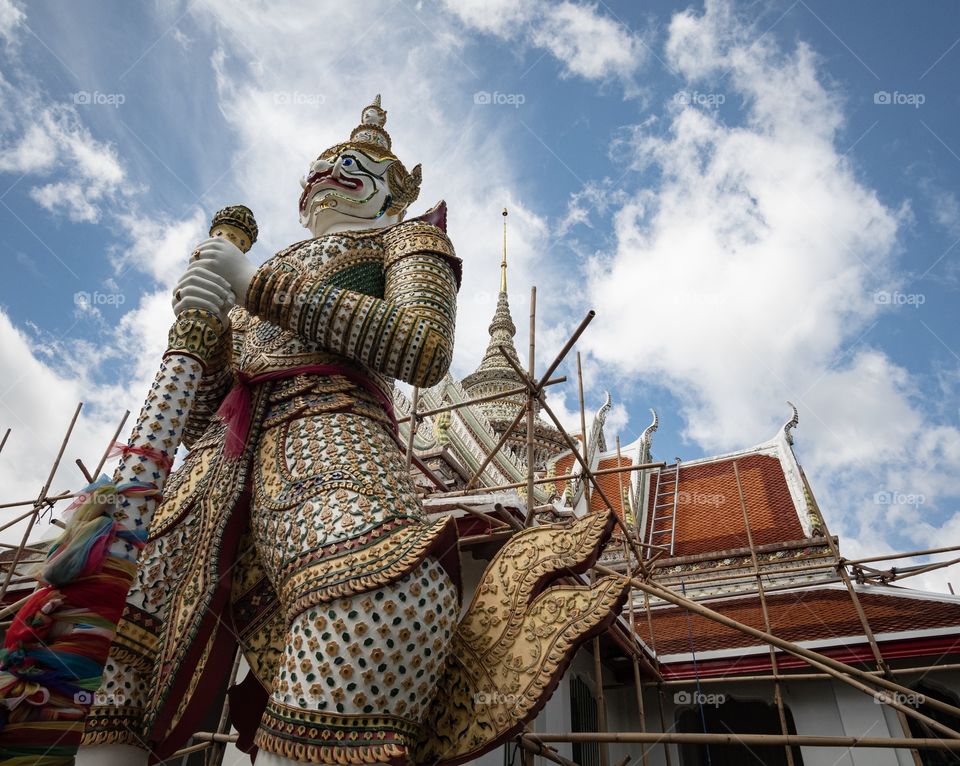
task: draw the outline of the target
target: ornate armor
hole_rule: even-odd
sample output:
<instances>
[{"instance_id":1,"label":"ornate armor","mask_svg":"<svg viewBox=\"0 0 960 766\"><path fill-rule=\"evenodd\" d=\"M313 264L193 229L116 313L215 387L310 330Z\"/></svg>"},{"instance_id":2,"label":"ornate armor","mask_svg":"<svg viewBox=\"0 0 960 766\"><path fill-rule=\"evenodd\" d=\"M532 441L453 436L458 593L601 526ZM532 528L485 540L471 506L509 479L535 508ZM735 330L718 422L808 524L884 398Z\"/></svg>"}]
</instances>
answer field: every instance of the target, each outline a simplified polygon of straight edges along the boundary
<instances>
[{"instance_id":1,"label":"ornate armor","mask_svg":"<svg viewBox=\"0 0 960 766\"><path fill-rule=\"evenodd\" d=\"M95 707L87 721L85 743L147 743L162 756L197 727L208 689L215 690L230 660L231 622L247 652L249 665L264 687L275 689L257 744L294 757L299 739L286 736L291 714L303 724L305 706L341 727L374 728L385 743L371 758L402 757L424 700L429 700L459 608L455 533L451 523L425 521L393 432L389 399L394 377L430 386L446 372L452 351L459 263L443 230L418 219L382 230L334 234L297 243L266 262L251 282L246 309L232 309L231 324L204 379L186 433L192 452L172 480L151 527L151 539L109 662L103 691L124 704ZM249 425L239 457L225 455L229 428L214 413L234 385L249 387ZM331 604L357 601L340 620L376 601L399 615L395 626L352 619L351 632L326 630ZM350 634L353 664L333 669L322 653L304 653L303 645L341 643ZM411 673L389 685L375 669L402 649ZM395 583L411 581L421 596L406 602L409 588Z\"/></svg>"}]
</instances>

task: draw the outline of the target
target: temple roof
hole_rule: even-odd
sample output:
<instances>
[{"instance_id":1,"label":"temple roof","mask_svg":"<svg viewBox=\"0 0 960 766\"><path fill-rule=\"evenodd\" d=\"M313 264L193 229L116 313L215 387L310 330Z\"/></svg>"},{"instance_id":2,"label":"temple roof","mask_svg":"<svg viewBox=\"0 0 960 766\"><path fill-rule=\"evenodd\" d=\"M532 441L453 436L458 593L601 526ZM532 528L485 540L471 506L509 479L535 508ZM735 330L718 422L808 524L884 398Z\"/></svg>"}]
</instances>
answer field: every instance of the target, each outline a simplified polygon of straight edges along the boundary
<instances>
[{"instance_id":1,"label":"temple roof","mask_svg":"<svg viewBox=\"0 0 960 766\"><path fill-rule=\"evenodd\" d=\"M764 663L769 661L767 644L751 636L678 607L668 606L651 610L652 638L645 615L635 619L638 636L649 646L655 646L659 659L667 664L691 662L695 651L699 673L731 672L730 662L735 662L738 672L755 672L755 662L744 662L743 655L758 653ZM851 597L843 585L829 584L766 595L772 632L781 639L803 642L804 646L842 649L868 642ZM942 637L954 643L953 652L960 652L960 645L956 645L956 631L960 623L960 597L885 586L856 585L856 591L873 631L880 643ZM760 630L764 629L763 613L757 595L705 601L704 606ZM889 644L883 655L892 658L896 653ZM916 645L910 651L921 652Z\"/></svg>"},{"instance_id":2,"label":"temple roof","mask_svg":"<svg viewBox=\"0 0 960 766\"><path fill-rule=\"evenodd\" d=\"M507 289L506 230L507 211L504 209L504 242L500 268L501 272L500 285L495 311L488 329L490 338L478 368L460 382L471 399L504 392L524 386L525 382L501 351L501 347L512 362L520 369L526 369L527 365L521 362L515 346L516 327L511 314ZM526 400L525 394L518 394L477 405L499 435L509 426ZM550 456L563 450L563 441L560 432L538 418L535 423L537 464L541 464ZM507 443L516 450L525 438L525 431L521 425ZM534 401L534 413L539 414L539 403ZM517 455L525 462L525 453Z\"/></svg>"},{"instance_id":3,"label":"temple roof","mask_svg":"<svg viewBox=\"0 0 960 766\"><path fill-rule=\"evenodd\" d=\"M483 357L477 370L464 378L462 384L470 394L480 395L500 390L507 390L524 385L523 380L506 360L500 350L501 345L510 357L521 369L526 369L519 359L514 342L516 327L512 319L506 289L501 289L492 321L488 329L490 338ZM511 400L523 403L523 396ZM476 390L483 387L483 393Z\"/></svg>"},{"instance_id":4,"label":"temple roof","mask_svg":"<svg viewBox=\"0 0 960 766\"><path fill-rule=\"evenodd\" d=\"M736 463L755 545L797 540L809 536L800 520L806 516L806 508L799 504L791 491L781 455L758 449L754 452L689 463L680 462L679 483L676 492L676 504L674 556L686 556L745 547L749 545L734 467ZM667 476L675 467L669 465L659 486L667 491L658 502L669 507L658 509L658 529L669 528L669 520L672 515L673 483ZM642 533L644 542L650 542L650 528L657 499L658 482L654 477L647 503L646 523ZM667 536L663 534L662 539L655 536L654 544L666 544Z\"/></svg>"}]
</instances>

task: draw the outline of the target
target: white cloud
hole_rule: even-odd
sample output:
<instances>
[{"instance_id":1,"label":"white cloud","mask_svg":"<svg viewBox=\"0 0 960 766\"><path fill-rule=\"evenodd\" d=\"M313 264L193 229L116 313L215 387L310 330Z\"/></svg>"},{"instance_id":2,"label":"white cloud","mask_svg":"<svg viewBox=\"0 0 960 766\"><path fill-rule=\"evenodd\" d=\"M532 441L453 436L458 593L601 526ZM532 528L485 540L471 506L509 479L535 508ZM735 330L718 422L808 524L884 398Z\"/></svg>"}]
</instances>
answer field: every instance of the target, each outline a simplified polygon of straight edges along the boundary
<instances>
[{"instance_id":1,"label":"white cloud","mask_svg":"<svg viewBox=\"0 0 960 766\"><path fill-rule=\"evenodd\" d=\"M120 400L98 399L99 394L108 393L93 391L85 374L91 370L76 357L68 361L66 357L77 344L26 334L13 326L5 312L0 311L0 367L8 372L0 389L0 431L10 428L11 433L0 461L0 483L3 487L3 502L12 502L36 497L53 462L75 406L80 400L87 403L77 424L50 489L50 494L76 490L86 483L73 461L80 457L90 471L94 470L122 413ZM25 526L24 522L0 533L0 541L19 542ZM4 520L8 522L31 507L27 506L5 511ZM32 538L53 533L45 521L37 526Z\"/></svg>"},{"instance_id":2,"label":"white cloud","mask_svg":"<svg viewBox=\"0 0 960 766\"><path fill-rule=\"evenodd\" d=\"M80 183L58 182L31 188L29 193L32 199L51 213L64 212L71 221L93 223L98 221L100 217L100 211L95 203L101 194L94 189L85 189Z\"/></svg>"},{"instance_id":3,"label":"white cloud","mask_svg":"<svg viewBox=\"0 0 960 766\"><path fill-rule=\"evenodd\" d=\"M31 173L47 170L56 161L57 149L53 138L47 130L40 125L34 124L27 127L25 132L13 146L0 152L0 172Z\"/></svg>"},{"instance_id":4,"label":"white cloud","mask_svg":"<svg viewBox=\"0 0 960 766\"><path fill-rule=\"evenodd\" d=\"M621 82L627 96L638 94L635 76L648 60L648 48L643 35L635 32L592 3L577 3L567 0L557 3L528 1L519 3L502 0L487 3L482 0L442 0L444 6L468 28L509 40L516 40L549 53L562 65L564 74L603 82L613 80Z\"/></svg>"},{"instance_id":5,"label":"white cloud","mask_svg":"<svg viewBox=\"0 0 960 766\"><path fill-rule=\"evenodd\" d=\"M25 20L25 15L21 9L11 0L0 0L0 36L9 44L15 41L14 31Z\"/></svg>"},{"instance_id":6,"label":"white cloud","mask_svg":"<svg viewBox=\"0 0 960 766\"><path fill-rule=\"evenodd\" d=\"M131 267L150 276L165 288L171 288L189 263L189 255L198 242L206 238L209 227L209 213L195 207L185 218L177 220L163 216L151 217L138 210L120 213L117 217L120 225L130 239L130 243L114 260L114 264L118 269L125 270Z\"/></svg>"},{"instance_id":7,"label":"white cloud","mask_svg":"<svg viewBox=\"0 0 960 766\"><path fill-rule=\"evenodd\" d=\"M618 209L614 217L615 253L594 263L590 288L593 304L603 306L588 341L601 359L620 367L658 375L687 395L688 435L709 450L730 447L763 433L785 398L796 397L828 367L844 345L866 329L878 310L872 292L885 284L897 236L898 214L880 203L874 192L860 183L832 144L841 119L833 95L818 82L811 55L802 48L783 60L761 44L715 51L718 39L737 39L718 26L727 16L710 3L704 17L676 16L666 50L679 50L673 35L681 34L694 50L707 49L717 75L722 63L730 67L729 83L747 100L746 126L726 125L717 113L673 103L665 132L658 135L641 128L615 150L624 160L632 157L638 168L655 167L663 179L655 193L646 189ZM644 306L644 330L623 344L623 323L636 315L637 302ZM706 76L700 58L695 65L674 51L669 61L681 71Z\"/></svg>"},{"instance_id":8,"label":"white cloud","mask_svg":"<svg viewBox=\"0 0 960 766\"><path fill-rule=\"evenodd\" d=\"M541 3L534 0L472 0L442 0L445 7L459 18L466 25L478 31L508 38L516 36L536 15Z\"/></svg>"},{"instance_id":9,"label":"white cloud","mask_svg":"<svg viewBox=\"0 0 960 766\"><path fill-rule=\"evenodd\" d=\"M944 190L940 190L933 193L933 206L934 220L952 236L960 238L960 200L955 193Z\"/></svg>"},{"instance_id":10,"label":"white cloud","mask_svg":"<svg viewBox=\"0 0 960 766\"><path fill-rule=\"evenodd\" d=\"M0 171L20 175L25 183L35 184L29 188L31 198L49 212L64 214L70 221L93 223L99 221L105 207L114 206L132 193L122 164L114 147L94 138L81 119L74 105L54 102L41 88L31 73L24 72L14 57L8 53L7 77L0 79ZM24 19L23 13L7 2L0 6L0 35L10 38Z\"/></svg>"},{"instance_id":11,"label":"white cloud","mask_svg":"<svg viewBox=\"0 0 960 766\"><path fill-rule=\"evenodd\" d=\"M833 527L875 550L903 539L907 548L935 544L950 499L960 496L960 433L954 425L934 422L917 392L918 381L877 347L870 333L882 310L873 294L897 285L898 232L907 214L883 204L836 147L843 124L843 100L820 80L816 56L802 43L787 53L745 34L725 1L710 0L702 14L689 11L674 15L666 45L667 62L687 79L685 86L700 93L721 93L742 103L742 123L728 123L720 111L675 101L668 106L663 124L638 126L612 149L614 156L659 179L657 187L636 189L634 197L614 208L612 251L591 259L589 296L602 309L584 342L607 368L668 386L681 402L686 436L709 452L740 448L765 438L784 417L787 398L802 411L797 448ZM874 498L880 491L923 494L928 528L913 524L903 503L887 507ZM590 220L592 186L571 202L568 225Z\"/></svg>"},{"instance_id":12,"label":"white cloud","mask_svg":"<svg viewBox=\"0 0 960 766\"><path fill-rule=\"evenodd\" d=\"M647 50L641 36L633 33L623 25L600 13L596 6L565 1L546 9L543 16L531 31L531 40L533 44L546 50L564 64L566 72L590 80L605 80L616 78L630 84L629 91L634 91L633 76L646 62Z\"/></svg>"}]
</instances>

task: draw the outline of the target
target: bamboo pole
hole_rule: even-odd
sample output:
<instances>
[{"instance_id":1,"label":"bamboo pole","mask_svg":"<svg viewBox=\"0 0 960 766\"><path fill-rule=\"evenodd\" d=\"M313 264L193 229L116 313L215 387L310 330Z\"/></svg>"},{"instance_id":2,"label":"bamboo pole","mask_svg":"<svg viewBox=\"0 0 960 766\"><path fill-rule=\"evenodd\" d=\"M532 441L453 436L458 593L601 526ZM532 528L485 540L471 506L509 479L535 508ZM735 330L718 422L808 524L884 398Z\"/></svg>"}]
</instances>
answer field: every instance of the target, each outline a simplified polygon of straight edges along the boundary
<instances>
[{"instance_id":1,"label":"bamboo pole","mask_svg":"<svg viewBox=\"0 0 960 766\"><path fill-rule=\"evenodd\" d=\"M614 511L614 507L597 481L595 476L577 450L568 434L564 431L561 423L555 414L541 397L541 405L559 430L576 458L580 461L583 473L593 485L596 492L613 515L616 522L624 533L624 537L629 543L637 560L637 564L643 576L647 576L648 572L640 554L640 550L636 542L630 538L629 531Z\"/></svg>"},{"instance_id":2,"label":"bamboo pole","mask_svg":"<svg viewBox=\"0 0 960 766\"><path fill-rule=\"evenodd\" d=\"M648 594L644 591L644 604L651 644L651 648L655 657L659 657L656 647L656 642L653 627ZM657 681L657 697L659 717L661 733L666 731L663 703L664 692L662 675ZM666 743L663 743L663 747L667 766L671 766L671 758L670 749ZM633 583L631 577L631 588Z\"/></svg>"},{"instance_id":3,"label":"bamboo pole","mask_svg":"<svg viewBox=\"0 0 960 766\"><path fill-rule=\"evenodd\" d=\"M767 674L757 675L729 676L711 676L703 677L698 680L694 678L664 680L663 684L667 686L684 686L697 683L703 684L716 683L740 683L772 681L778 679L784 682L826 680L834 677L824 673L787 673L781 672L776 675ZM890 669L894 675L925 674L935 672L960 670L960 663ZM873 670L865 672L872 675L881 675L880 671Z\"/></svg>"},{"instance_id":4,"label":"bamboo pole","mask_svg":"<svg viewBox=\"0 0 960 766\"><path fill-rule=\"evenodd\" d=\"M527 498L527 510L524 525L528 527L532 523L536 501L534 494L535 485L534 480L534 472L535 468L534 453L535 415L532 391L527 390L526 425L527 482L526 486ZM528 374L530 379L534 379L535 371L536 286L531 287L529 325L529 345Z\"/></svg>"},{"instance_id":5,"label":"bamboo pole","mask_svg":"<svg viewBox=\"0 0 960 766\"><path fill-rule=\"evenodd\" d=\"M420 417L424 417L458 409L465 407L520 395L528 393L528 387L524 386L501 392L491 394L423 411L419 413ZM566 376L560 376L549 380L544 383L544 387L556 385L567 381ZM410 421L410 416L399 418L397 422L401 424Z\"/></svg>"},{"instance_id":6,"label":"bamboo pole","mask_svg":"<svg viewBox=\"0 0 960 766\"><path fill-rule=\"evenodd\" d=\"M83 493L79 491L74 493L65 492L52 496L47 495L41 499L41 503L47 505L52 505L61 500L73 498L78 496ZM0 509L10 508L27 505L34 505L39 501L35 498L33 499L17 501L0 504ZM4 530L9 527L28 517L33 511L31 510L12 520L4 523L0 528L0 531Z\"/></svg>"},{"instance_id":7,"label":"bamboo pole","mask_svg":"<svg viewBox=\"0 0 960 766\"><path fill-rule=\"evenodd\" d=\"M533 754L541 756L561 766L580 766L577 763L562 756L555 750L549 747L545 744L531 741L525 738L521 738L520 743L523 748Z\"/></svg>"},{"instance_id":8,"label":"bamboo pole","mask_svg":"<svg viewBox=\"0 0 960 766\"><path fill-rule=\"evenodd\" d=\"M126 410L118 425L109 443L105 449L101 457L93 474L94 480L98 477L110 455L130 414L130 410Z\"/></svg>"},{"instance_id":9,"label":"bamboo pole","mask_svg":"<svg viewBox=\"0 0 960 766\"><path fill-rule=\"evenodd\" d=\"M586 461L556 415L546 402L542 391L538 391L537 398L542 408L548 415L563 438L571 452L581 465L582 473L593 486L595 490L613 516L615 522L621 529L637 557L638 565L642 574L647 577L648 571L642 560L639 549L629 535L629 531L616 513L613 505L597 481ZM527 380L528 384L536 391L538 384L531 380L526 374L510 357L503 345L498 348L506 360L521 378ZM561 353L565 354L596 314L592 309L581 323L574 335L567 343ZM559 356L549 371L550 375L560 360ZM557 480L554 476L550 480Z\"/></svg>"},{"instance_id":10,"label":"bamboo pole","mask_svg":"<svg viewBox=\"0 0 960 766\"><path fill-rule=\"evenodd\" d=\"M586 432L585 413L585 401L584 397L581 355L579 350L576 355L580 424L581 446L584 461L584 465L589 465L588 449ZM584 496L586 503L586 509L589 513L591 496L589 482L586 478L584 481Z\"/></svg>"},{"instance_id":11,"label":"bamboo pole","mask_svg":"<svg viewBox=\"0 0 960 766\"><path fill-rule=\"evenodd\" d=\"M838 546L832 537L804 473L801 468L800 474L808 496L813 504L829 547L838 562L837 571L849 595L873 655L877 669L881 671L884 678L892 679L888 666L882 656L879 646L859 597L852 583L848 572L841 560ZM898 718L905 734L909 735L910 731L908 722L904 714L909 708L898 709ZM912 750L911 754L916 766L922 766L920 755L917 750Z\"/></svg>"},{"instance_id":12,"label":"bamboo pole","mask_svg":"<svg viewBox=\"0 0 960 766\"><path fill-rule=\"evenodd\" d=\"M534 386L530 396L541 396L544 385L551 377L563 359L595 316L595 311L590 310L553 361L546 372L539 381L534 383L524 372L518 368L501 345L500 350L507 360L515 369L523 380L527 381L529 387ZM467 491L473 487L485 468L502 447L513 430L519 423L526 411L526 407L520 409L511 425L507 428L496 446L488 456L467 485Z\"/></svg>"},{"instance_id":13,"label":"bamboo pole","mask_svg":"<svg viewBox=\"0 0 960 766\"><path fill-rule=\"evenodd\" d=\"M636 653L631 653L631 660L638 711L638 719L640 732L644 734L646 730L645 719L645 711L642 680ZM628 610L628 619L632 638L636 639L636 629L634 619L634 610L632 584L628 588L627 600ZM633 575L633 564L628 546L624 538L622 546L626 564L628 577L632 579ZM616 438L617 458L617 466L621 465L621 447L619 434ZM623 472L617 474L621 501L623 497ZM648 766L647 748L641 750L641 757L643 766Z\"/></svg>"},{"instance_id":14,"label":"bamboo pole","mask_svg":"<svg viewBox=\"0 0 960 766\"><path fill-rule=\"evenodd\" d=\"M598 726L601 731L607 731L606 710L602 676L602 663L600 655L600 643L599 636L595 636L592 640L594 667L594 679ZM581 358L580 351L576 355L579 402L579 411L581 430L581 441L580 448L582 452L581 463L587 466L587 445L585 421L585 403L583 391L583 384ZM608 766L609 760L609 752L605 743L601 743L599 747L599 754L600 766ZM589 484L585 482L584 487L584 497L586 501L586 512L589 513L590 503Z\"/></svg>"},{"instance_id":15,"label":"bamboo pole","mask_svg":"<svg viewBox=\"0 0 960 766\"><path fill-rule=\"evenodd\" d=\"M498 454L524 415L528 407L527 402L520 409L514 419L504 432L496 445L486 456L483 462L476 470L473 476L467 484L463 494L467 493L473 488L485 469L494 459ZM514 486L524 486L525 482L520 482ZM483 492L490 488L484 488Z\"/></svg>"},{"instance_id":16,"label":"bamboo pole","mask_svg":"<svg viewBox=\"0 0 960 766\"><path fill-rule=\"evenodd\" d=\"M862 678L899 694L913 694L912 690L892 682L880 676L873 677L861 670L744 624L673 592L637 578L632 578L633 585L646 592L701 616L776 646L804 660L809 664L853 687L924 723L948 737L960 739L960 733L900 703L889 695L884 695L854 678ZM960 709L929 697L926 703L954 716L960 715ZM622 575L602 565L596 565L594 569L605 574Z\"/></svg>"},{"instance_id":17,"label":"bamboo pole","mask_svg":"<svg viewBox=\"0 0 960 766\"><path fill-rule=\"evenodd\" d=\"M0 602L4 598L15 570L19 563L23 550L27 546L28 540L38 517L40 509L46 502L47 493L58 469L65 450L83 406L81 401L77 406L63 438L58 452L45 482L30 514L30 519L21 541L20 548L16 550L3 583L0 587Z\"/></svg>"},{"instance_id":18,"label":"bamboo pole","mask_svg":"<svg viewBox=\"0 0 960 766\"><path fill-rule=\"evenodd\" d=\"M898 738L804 735L727 734L679 733L629 733L580 732L576 733L540 733L522 735L539 744L568 742L645 743L706 744L742 746L766 746L787 745L803 747L845 747L893 749L917 748L944 751L960 751L960 740L947 740L927 738Z\"/></svg>"},{"instance_id":19,"label":"bamboo pole","mask_svg":"<svg viewBox=\"0 0 960 766\"><path fill-rule=\"evenodd\" d=\"M492 518L487 514L461 503L454 506L463 511L481 519L491 525L491 532L507 530L513 528L508 524Z\"/></svg>"},{"instance_id":20,"label":"bamboo pole","mask_svg":"<svg viewBox=\"0 0 960 766\"><path fill-rule=\"evenodd\" d=\"M526 481L511 483L481 487L470 490L465 489L434 494L431 498L442 498L520 488L526 485ZM595 476L661 467L664 463L649 463L627 466L620 469L616 468L602 469L591 473ZM538 485L560 481L566 481L578 478L582 478L584 474L569 473L559 476L540 477L534 480L534 484ZM643 543L643 547L656 548L660 546L649 546Z\"/></svg>"},{"instance_id":21,"label":"bamboo pole","mask_svg":"<svg viewBox=\"0 0 960 766\"><path fill-rule=\"evenodd\" d=\"M900 571L895 566L887 570L872 570L868 573L862 572L859 565L851 565L859 582L868 580L884 584L904 579L955 565L960 563L960 557L946 561L940 562L933 562L929 564L906 568Z\"/></svg>"},{"instance_id":22,"label":"bamboo pole","mask_svg":"<svg viewBox=\"0 0 960 766\"><path fill-rule=\"evenodd\" d=\"M230 702L229 695L225 695L217 728L217 733L224 734L229 732L230 724L229 720L230 710ZM216 743L213 748L205 758L205 766L221 766L225 753L225 743ZM235 657L227 683L227 690L235 683L243 655L242 647L238 646L235 652Z\"/></svg>"},{"instance_id":23,"label":"bamboo pole","mask_svg":"<svg viewBox=\"0 0 960 766\"><path fill-rule=\"evenodd\" d=\"M413 455L413 445L418 427L417 410L419 402L419 387L414 385L412 395L411 418L405 456L406 467L409 472Z\"/></svg>"},{"instance_id":24,"label":"bamboo pole","mask_svg":"<svg viewBox=\"0 0 960 766\"><path fill-rule=\"evenodd\" d=\"M737 461L733 461L733 469L747 537L750 549L752 562L755 573L758 592L766 632L772 633L771 624L758 560L752 534L749 515L742 487ZM774 700L777 708L781 732L784 736L789 735L780 682L775 679L774 684ZM778 673L776 654L773 645L768 645L772 671L776 677ZM788 766L794 766L793 751L791 746L787 745L784 750Z\"/></svg>"},{"instance_id":25,"label":"bamboo pole","mask_svg":"<svg viewBox=\"0 0 960 766\"><path fill-rule=\"evenodd\" d=\"M847 565L855 565L905 558L909 558L940 553L960 551L960 545L951 546L912 551L900 553L895 553L876 556L852 560L843 559Z\"/></svg>"}]
</instances>

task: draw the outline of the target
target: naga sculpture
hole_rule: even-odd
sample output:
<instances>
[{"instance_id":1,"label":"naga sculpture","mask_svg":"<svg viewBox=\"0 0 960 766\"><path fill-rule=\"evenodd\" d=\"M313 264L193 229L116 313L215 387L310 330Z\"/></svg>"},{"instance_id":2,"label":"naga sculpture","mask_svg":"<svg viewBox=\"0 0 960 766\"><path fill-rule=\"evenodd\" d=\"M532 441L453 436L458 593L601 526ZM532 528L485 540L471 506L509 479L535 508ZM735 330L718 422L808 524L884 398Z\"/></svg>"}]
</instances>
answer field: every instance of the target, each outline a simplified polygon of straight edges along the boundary
<instances>
[{"instance_id":1,"label":"naga sculpture","mask_svg":"<svg viewBox=\"0 0 960 766\"><path fill-rule=\"evenodd\" d=\"M347 140L321 153L301 181L300 219L312 237L287 247L256 269L230 236L213 237L199 244L174 294L174 313L211 312L225 319L196 390L182 438L190 453L165 486L93 704L86 717L78 764L141 764L166 759L196 731L225 682L238 643L251 669L247 680L231 691L231 714L244 750L258 749L257 766L287 763L458 763L476 757L515 734L545 703L579 644L608 626L625 598L623 578L605 577L588 586L568 579L592 566L615 521L609 513L590 515L569 526L537 526L514 534L488 567L468 608L462 611L455 520L424 516L399 444L390 400L394 378L425 388L439 382L451 362L461 265L447 236L444 202L419 217L403 220L419 193L420 165L408 171L393 153L378 95ZM243 207L221 211L241 231L254 226Z\"/></svg>"}]
</instances>

